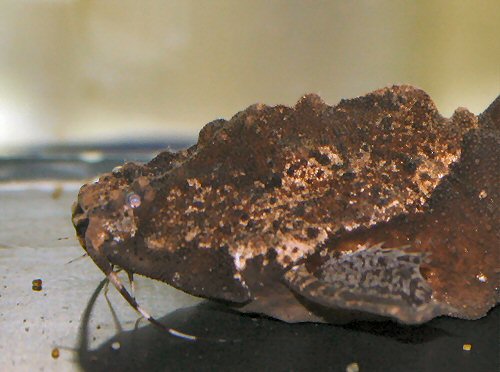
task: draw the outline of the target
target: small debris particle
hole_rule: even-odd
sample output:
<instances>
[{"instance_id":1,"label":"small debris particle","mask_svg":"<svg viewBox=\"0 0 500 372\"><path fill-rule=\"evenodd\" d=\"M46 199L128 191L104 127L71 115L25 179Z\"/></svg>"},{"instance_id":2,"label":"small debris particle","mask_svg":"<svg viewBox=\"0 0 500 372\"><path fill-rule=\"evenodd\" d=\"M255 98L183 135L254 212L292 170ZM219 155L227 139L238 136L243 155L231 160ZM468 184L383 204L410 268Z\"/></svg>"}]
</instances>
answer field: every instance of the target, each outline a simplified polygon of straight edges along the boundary
<instances>
[{"instance_id":1,"label":"small debris particle","mask_svg":"<svg viewBox=\"0 0 500 372\"><path fill-rule=\"evenodd\" d=\"M487 276L482 273L479 273L476 277L479 281L483 283L487 282L488 279Z\"/></svg>"},{"instance_id":2,"label":"small debris particle","mask_svg":"<svg viewBox=\"0 0 500 372\"><path fill-rule=\"evenodd\" d=\"M111 348L114 350L119 350L121 346L120 342L116 341L111 344Z\"/></svg>"},{"instance_id":3,"label":"small debris particle","mask_svg":"<svg viewBox=\"0 0 500 372\"><path fill-rule=\"evenodd\" d=\"M62 186L57 186L53 191L51 195L52 199L56 200L60 198L62 196L63 192L64 191Z\"/></svg>"},{"instance_id":4,"label":"small debris particle","mask_svg":"<svg viewBox=\"0 0 500 372\"><path fill-rule=\"evenodd\" d=\"M51 352L51 354L52 358L56 359L59 358L60 354L60 352L58 348L53 348Z\"/></svg>"},{"instance_id":5,"label":"small debris particle","mask_svg":"<svg viewBox=\"0 0 500 372\"><path fill-rule=\"evenodd\" d=\"M479 198L482 199L486 198L487 196L487 192L484 190L482 190L479 194Z\"/></svg>"},{"instance_id":6,"label":"small debris particle","mask_svg":"<svg viewBox=\"0 0 500 372\"><path fill-rule=\"evenodd\" d=\"M35 291L41 291L42 289L42 279L36 279L32 281L32 290Z\"/></svg>"},{"instance_id":7,"label":"small debris particle","mask_svg":"<svg viewBox=\"0 0 500 372\"><path fill-rule=\"evenodd\" d=\"M358 363L354 362L349 364L346 366L346 372L359 372L359 367Z\"/></svg>"},{"instance_id":8,"label":"small debris particle","mask_svg":"<svg viewBox=\"0 0 500 372\"><path fill-rule=\"evenodd\" d=\"M472 345L470 344L463 344L463 350L466 351L471 351L472 347Z\"/></svg>"}]
</instances>

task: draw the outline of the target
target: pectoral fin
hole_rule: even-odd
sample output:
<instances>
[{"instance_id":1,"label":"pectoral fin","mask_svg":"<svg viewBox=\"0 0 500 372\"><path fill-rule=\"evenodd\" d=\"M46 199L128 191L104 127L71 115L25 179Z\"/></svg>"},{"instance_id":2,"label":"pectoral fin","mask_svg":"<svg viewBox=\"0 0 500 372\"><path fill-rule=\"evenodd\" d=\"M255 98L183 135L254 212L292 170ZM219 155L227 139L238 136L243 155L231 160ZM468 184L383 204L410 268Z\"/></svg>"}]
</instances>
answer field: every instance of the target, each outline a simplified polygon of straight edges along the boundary
<instances>
[{"instance_id":1,"label":"pectoral fin","mask_svg":"<svg viewBox=\"0 0 500 372\"><path fill-rule=\"evenodd\" d=\"M432 297L432 289L423 277L420 271L420 267L425 258L424 253L413 253L407 247L386 249L379 244L368 248L363 248L351 253L345 253L337 257L330 257L311 273L306 263L292 267L285 277L291 289L308 300L328 308L336 308L360 311L393 318L403 323L412 324L417 324L425 322L435 317L453 311L448 306L439 303Z\"/></svg>"}]
</instances>

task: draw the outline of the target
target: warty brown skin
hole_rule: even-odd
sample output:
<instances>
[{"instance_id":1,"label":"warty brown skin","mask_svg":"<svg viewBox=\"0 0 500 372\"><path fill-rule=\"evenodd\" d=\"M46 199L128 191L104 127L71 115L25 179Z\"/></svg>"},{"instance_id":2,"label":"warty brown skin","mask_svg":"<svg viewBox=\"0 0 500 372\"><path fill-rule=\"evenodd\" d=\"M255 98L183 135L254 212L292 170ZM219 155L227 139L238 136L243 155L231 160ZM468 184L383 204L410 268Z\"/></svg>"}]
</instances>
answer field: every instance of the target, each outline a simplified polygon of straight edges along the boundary
<instances>
[{"instance_id":1,"label":"warty brown skin","mask_svg":"<svg viewBox=\"0 0 500 372\"><path fill-rule=\"evenodd\" d=\"M449 120L440 116L427 94L411 86L393 86L328 107L317 95L305 95L294 107L254 105L226 120L212 121L201 130L197 144L179 153L163 152L145 166L129 163L81 188L73 213L73 220L79 240L90 256L106 274L115 267L162 281L194 295L227 302L242 311L261 313L290 322L307 321L341 322L368 315L388 317L407 324L421 323L443 314L469 319L479 318L499 302L500 274L499 190L500 178L500 97L479 117L459 108Z\"/></svg>"}]
</instances>

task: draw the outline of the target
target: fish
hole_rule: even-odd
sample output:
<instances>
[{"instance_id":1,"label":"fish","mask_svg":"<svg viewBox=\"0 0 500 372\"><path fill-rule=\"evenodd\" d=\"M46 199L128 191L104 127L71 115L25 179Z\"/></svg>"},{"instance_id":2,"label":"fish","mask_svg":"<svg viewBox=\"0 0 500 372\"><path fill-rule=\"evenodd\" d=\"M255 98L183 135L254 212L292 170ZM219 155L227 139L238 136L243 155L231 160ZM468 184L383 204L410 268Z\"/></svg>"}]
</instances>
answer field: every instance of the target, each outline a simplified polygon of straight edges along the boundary
<instances>
[{"instance_id":1,"label":"fish","mask_svg":"<svg viewBox=\"0 0 500 372\"><path fill-rule=\"evenodd\" d=\"M227 119L217 119L202 127L196 144L177 153L166 150L145 164L129 162L82 186L72 210L72 221L81 246L133 307L149 319L155 319L141 308L116 275L116 269L158 280L192 295L222 303L242 313L260 314L290 323L309 322L341 324L355 320L389 319L407 325L421 324L441 315L474 320L482 317L500 301L500 96L479 116L459 107L449 119L442 116L427 93L409 85L387 87L329 106L316 94L306 94L293 106L255 104ZM191 339L178 330L169 329L175 335Z\"/></svg>"}]
</instances>

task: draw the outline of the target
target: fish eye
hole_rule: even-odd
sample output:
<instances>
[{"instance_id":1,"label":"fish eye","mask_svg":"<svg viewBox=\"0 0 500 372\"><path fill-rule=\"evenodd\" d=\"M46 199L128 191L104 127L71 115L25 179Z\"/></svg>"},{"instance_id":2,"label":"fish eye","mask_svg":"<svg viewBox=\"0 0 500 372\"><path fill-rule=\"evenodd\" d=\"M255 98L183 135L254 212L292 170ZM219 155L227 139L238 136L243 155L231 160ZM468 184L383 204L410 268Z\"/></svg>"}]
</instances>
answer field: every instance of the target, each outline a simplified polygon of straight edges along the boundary
<instances>
[{"instance_id":1,"label":"fish eye","mask_svg":"<svg viewBox=\"0 0 500 372\"><path fill-rule=\"evenodd\" d=\"M129 192L126 197L127 203L130 207L134 209L139 207L141 204L141 196L133 192Z\"/></svg>"}]
</instances>

